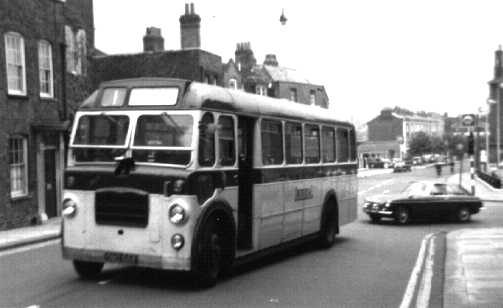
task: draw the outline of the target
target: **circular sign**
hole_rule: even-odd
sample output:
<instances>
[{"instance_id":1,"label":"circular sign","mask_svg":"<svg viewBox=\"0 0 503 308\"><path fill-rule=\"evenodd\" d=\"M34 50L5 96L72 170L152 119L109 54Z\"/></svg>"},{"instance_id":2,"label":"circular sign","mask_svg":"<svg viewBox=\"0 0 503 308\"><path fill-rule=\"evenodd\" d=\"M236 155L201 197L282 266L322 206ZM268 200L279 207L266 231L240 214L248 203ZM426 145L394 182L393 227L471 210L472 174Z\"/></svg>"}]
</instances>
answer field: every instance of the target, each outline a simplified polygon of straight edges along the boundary
<instances>
[{"instance_id":1,"label":"circular sign","mask_svg":"<svg viewBox=\"0 0 503 308\"><path fill-rule=\"evenodd\" d=\"M462 116L462 125L465 126L474 126L474 124L475 120L473 115L467 114Z\"/></svg>"}]
</instances>

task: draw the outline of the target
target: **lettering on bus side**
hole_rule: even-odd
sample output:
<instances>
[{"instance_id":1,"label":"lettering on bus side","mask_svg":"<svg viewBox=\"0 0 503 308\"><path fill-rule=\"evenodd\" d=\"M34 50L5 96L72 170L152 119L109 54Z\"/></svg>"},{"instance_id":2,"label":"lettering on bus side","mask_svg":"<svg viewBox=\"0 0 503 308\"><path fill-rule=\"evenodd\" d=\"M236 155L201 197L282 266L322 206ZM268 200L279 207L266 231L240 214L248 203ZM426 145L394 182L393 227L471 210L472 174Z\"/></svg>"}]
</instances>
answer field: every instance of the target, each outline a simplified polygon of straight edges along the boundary
<instances>
[{"instance_id":1,"label":"lettering on bus side","mask_svg":"<svg viewBox=\"0 0 503 308\"><path fill-rule=\"evenodd\" d=\"M293 200L298 201L312 199L313 197L313 193L311 188L296 188L295 191L295 199Z\"/></svg>"}]
</instances>

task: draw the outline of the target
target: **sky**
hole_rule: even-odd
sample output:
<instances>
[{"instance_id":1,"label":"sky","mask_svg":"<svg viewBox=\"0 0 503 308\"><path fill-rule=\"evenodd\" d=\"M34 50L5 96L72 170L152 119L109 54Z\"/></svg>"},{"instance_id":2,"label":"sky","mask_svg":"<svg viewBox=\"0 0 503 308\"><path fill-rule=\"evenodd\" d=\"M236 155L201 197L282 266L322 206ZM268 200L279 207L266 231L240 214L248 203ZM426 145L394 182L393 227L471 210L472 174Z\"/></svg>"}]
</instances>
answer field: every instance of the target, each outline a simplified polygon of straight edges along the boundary
<instances>
[{"instance_id":1,"label":"sky","mask_svg":"<svg viewBox=\"0 0 503 308\"><path fill-rule=\"evenodd\" d=\"M258 63L263 63L266 54L276 54L279 65L301 71L311 82L325 85L330 101L330 108L335 110L339 118L362 124L377 116L382 108L398 106L414 111L447 113L451 116L484 111L489 91L487 82L493 78L494 52L503 42L503 0L342 0L322 1L228 0L200 1L194 0L195 12L201 16L201 48L221 56L224 63L233 58L237 42L250 42ZM137 53L143 51L142 39L148 26L161 28L166 50L180 50L179 18L184 12L185 0L94 0L95 44L97 48L109 54ZM278 21L283 9L288 20L284 26Z\"/></svg>"}]
</instances>

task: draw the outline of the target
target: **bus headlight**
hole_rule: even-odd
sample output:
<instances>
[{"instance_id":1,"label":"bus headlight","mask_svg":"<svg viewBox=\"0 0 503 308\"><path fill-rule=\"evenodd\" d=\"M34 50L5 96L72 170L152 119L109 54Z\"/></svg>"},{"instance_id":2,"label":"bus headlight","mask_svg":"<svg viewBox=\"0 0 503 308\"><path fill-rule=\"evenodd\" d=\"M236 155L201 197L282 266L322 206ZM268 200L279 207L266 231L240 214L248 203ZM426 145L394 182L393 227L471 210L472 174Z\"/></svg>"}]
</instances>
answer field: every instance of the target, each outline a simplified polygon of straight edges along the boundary
<instances>
[{"instance_id":1,"label":"bus headlight","mask_svg":"<svg viewBox=\"0 0 503 308\"><path fill-rule=\"evenodd\" d=\"M62 216L70 218L74 217L77 213L77 203L73 200L69 198L68 198L63 201L63 205Z\"/></svg>"},{"instance_id":2,"label":"bus headlight","mask_svg":"<svg viewBox=\"0 0 503 308\"><path fill-rule=\"evenodd\" d=\"M172 205L169 211L169 219L173 224L178 225L184 224L188 217L185 210L182 206L178 204L173 204L175 205Z\"/></svg>"},{"instance_id":3,"label":"bus headlight","mask_svg":"<svg viewBox=\"0 0 503 308\"><path fill-rule=\"evenodd\" d=\"M172 247L176 250L180 250L184 245L184 237L180 234L174 234L171 239L171 243Z\"/></svg>"}]
</instances>

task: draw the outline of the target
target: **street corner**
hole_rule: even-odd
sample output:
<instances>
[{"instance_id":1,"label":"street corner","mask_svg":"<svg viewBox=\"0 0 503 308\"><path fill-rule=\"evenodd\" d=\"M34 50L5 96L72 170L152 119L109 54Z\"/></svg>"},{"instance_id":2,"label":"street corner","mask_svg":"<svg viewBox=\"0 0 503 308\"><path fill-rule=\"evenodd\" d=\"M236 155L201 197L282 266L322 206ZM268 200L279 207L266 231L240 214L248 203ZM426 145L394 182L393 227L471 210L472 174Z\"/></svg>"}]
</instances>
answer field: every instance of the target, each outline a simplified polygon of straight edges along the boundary
<instances>
[{"instance_id":1,"label":"street corner","mask_svg":"<svg viewBox=\"0 0 503 308\"><path fill-rule=\"evenodd\" d=\"M423 238L415 264L410 276L409 280L399 308L416 307L443 307L443 295L444 273L446 245L446 232L429 233Z\"/></svg>"},{"instance_id":2,"label":"street corner","mask_svg":"<svg viewBox=\"0 0 503 308\"><path fill-rule=\"evenodd\" d=\"M450 232L447 236L447 244L445 272L444 303L444 307L478 307L482 306L495 307L500 307L503 302L503 256L500 252L503 245L503 228L483 228L481 229L463 229Z\"/></svg>"}]
</instances>

